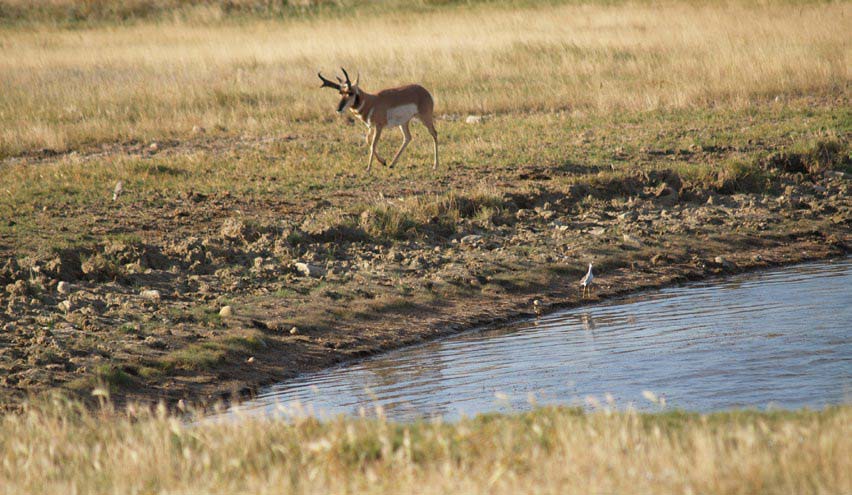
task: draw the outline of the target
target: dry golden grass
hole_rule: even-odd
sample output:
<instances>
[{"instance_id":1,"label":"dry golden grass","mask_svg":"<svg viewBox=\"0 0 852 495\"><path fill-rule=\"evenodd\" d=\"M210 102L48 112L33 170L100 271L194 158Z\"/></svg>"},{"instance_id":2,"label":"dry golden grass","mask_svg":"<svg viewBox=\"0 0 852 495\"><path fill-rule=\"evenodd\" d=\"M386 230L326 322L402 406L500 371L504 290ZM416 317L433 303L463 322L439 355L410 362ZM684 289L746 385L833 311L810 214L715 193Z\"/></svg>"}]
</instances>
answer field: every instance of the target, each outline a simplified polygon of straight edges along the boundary
<instances>
[{"instance_id":1,"label":"dry golden grass","mask_svg":"<svg viewBox=\"0 0 852 495\"><path fill-rule=\"evenodd\" d=\"M288 422L246 418L240 421L190 425L161 411L140 411L103 415L58 402L0 418L0 493L490 493L591 493L836 494L852 492L852 411L848 406L820 412L768 413L725 413L703 416L674 413L651 415L594 413L585 415L575 410L544 409L522 415L485 417L447 425L436 422L404 425L365 419L338 419L323 424L311 419Z\"/></svg>"},{"instance_id":2,"label":"dry golden grass","mask_svg":"<svg viewBox=\"0 0 852 495\"><path fill-rule=\"evenodd\" d=\"M736 2L719 5L674 4L571 5L518 9L484 6L438 9L410 17L399 6L380 16L235 23L189 24L175 21L128 26L63 29L34 26L0 28L0 157L39 148L70 149L105 141L186 137L196 125L215 133L262 135L286 133L294 121L332 120L336 96L318 89L317 68L329 74L340 64L361 72L365 89L419 80L436 94L439 113L548 111L558 109L597 113L726 105L734 108L770 98L825 97L847 101L852 61L847 25L851 14L849 2L767 6Z\"/></svg>"}]
</instances>

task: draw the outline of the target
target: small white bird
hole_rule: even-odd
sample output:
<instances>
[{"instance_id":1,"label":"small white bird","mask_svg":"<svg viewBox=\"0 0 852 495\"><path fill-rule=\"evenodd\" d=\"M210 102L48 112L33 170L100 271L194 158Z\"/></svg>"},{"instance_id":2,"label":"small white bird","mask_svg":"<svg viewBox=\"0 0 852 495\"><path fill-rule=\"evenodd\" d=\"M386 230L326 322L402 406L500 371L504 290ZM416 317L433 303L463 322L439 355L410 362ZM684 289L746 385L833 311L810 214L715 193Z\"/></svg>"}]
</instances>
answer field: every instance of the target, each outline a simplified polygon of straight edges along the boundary
<instances>
[{"instance_id":1,"label":"small white bird","mask_svg":"<svg viewBox=\"0 0 852 495\"><path fill-rule=\"evenodd\" d=\"M123 191L123 181L119 180L116 184L113 193L113 201L116 201Z\"/></svg>"},{"instance_id":2,"label":"small white bird","mask_svg":"<svg viewBox=\"0 0 852 495\"><path fill-rule=\"evenodd\" d=\"M592 271L592 263L589 263L588 271L586 275L580 280L580 282L582 289L582 297L585 297L588 290L588 294L591 295L591 286L593 282L594 278Z\"/></svg>"}]
</instances>

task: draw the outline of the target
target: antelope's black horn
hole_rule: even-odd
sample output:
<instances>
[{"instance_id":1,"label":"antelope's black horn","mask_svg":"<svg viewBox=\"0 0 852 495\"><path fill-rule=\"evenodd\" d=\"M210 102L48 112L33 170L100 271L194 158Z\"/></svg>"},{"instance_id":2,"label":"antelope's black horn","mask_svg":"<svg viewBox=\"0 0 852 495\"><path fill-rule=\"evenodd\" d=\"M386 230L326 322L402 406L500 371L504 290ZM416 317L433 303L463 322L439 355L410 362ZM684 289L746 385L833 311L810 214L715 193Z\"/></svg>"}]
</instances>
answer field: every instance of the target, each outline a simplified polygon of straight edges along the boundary
<instances>
[{"instance_id":1,"label":"antelope's black horn","mask_svg":"<svg viewBox=\"0 0 852 495\"><path fill-rule=\"evenodd\" d=\"M344 75L345 75L346 81L347 84L351 84L351 81L349 76L345 69L346 68L341 67L341 69Z\"/></svg>"},{"instance_id":2,"label":"antelope's black horn","mask_svg":"<svg viewBox=\"0 0 852 495\"><path fill-rule=\"evenodd\" d=\"M320 72L318 72L318 76L324 84L321 87L330 87L335 89L340 90L340 85L333 82L323 77Z\"/></svg>"}]
</instances>

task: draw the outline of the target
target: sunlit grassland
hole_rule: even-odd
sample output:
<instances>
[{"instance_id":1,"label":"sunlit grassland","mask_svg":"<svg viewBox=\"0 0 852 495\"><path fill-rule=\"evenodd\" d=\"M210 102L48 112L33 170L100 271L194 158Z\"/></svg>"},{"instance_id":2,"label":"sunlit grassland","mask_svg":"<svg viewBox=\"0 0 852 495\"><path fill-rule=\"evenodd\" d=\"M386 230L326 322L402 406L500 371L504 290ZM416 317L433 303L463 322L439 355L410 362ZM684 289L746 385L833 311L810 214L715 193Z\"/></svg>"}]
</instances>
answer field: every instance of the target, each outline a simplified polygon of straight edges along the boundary
<instances>
[{"instance_id":1,"label":"sunlit grassland","mask_svg":"<svg viewBox=\"0 0 852 495\"><path fill-rule=\"evenodd\" d=\"M266 141L250 140L222 150L202 146L154 155L122 154L91 158L68 156L42 164L6 163L0 179L0 218L13 219L14 223L0 223L0 235L16 244L22 253L37 247L57 247L69 242L86 244L103 240L90 235L95 224L119 236L138 235L116 220L146 211L154 215L173 210L188 191L252 200L308 202L324 198L356 215L362 203L383 204L379 191L391 196L416 184L416 195L467 192L484 187L519 188L512 184L520 170L532 168L547 171L550 190L591 181L606 181L654 169L673 169L689 182L701 183L736 163L753 163L771 152L808 152L819 142L847 143L852 124L849 108L791 108L779 103L738 110L681 110L597 116L573 116L567 112L529 114L518 120L515 115L498 115L477 125L447 121L441 123L443 165L438 171L431 171L431 143L422 125L413 127L414 141L395 169L376 168L370 176L365 174L367 148L363 142L363 127L354 125L335 126L311 121L293 123L289 137ZM402 136L389 132L379 150L386 156L397 147ZM690 153L696 148L728 150L696 160ZM122 201L111 201L113 187L118 179L124 182ZM257 217L253 221L278 223L281 219ZM665 152L669 155L649 154L647 150Z\"/></svg>"},{"instance_id":2,"label":"sunlit grassland","mask_svg":"<svg viewBox=\"0 0 852 495\"><path fill-rule=\"evenodd\" d=\"M341 64L360 74L366 90L415 81L434 91L439 114L493 113L506 114L561 110L577 115L673 109L720 107L740 108L779 97L789 102L803 96L847 100L852 54L846 21L852 13L848 2L771 5L731 2L723 5L667 2L662 4L578 5L508 8L493 4L435 9L412 17L397 5L383 13L325 17L232 23L189 23L178 21L65 29L36 25L0 27L0 157L43 148L62 150L84 148L104 142L190 137L194 127L204 128L208 135L285 135L305 121L323 122L314 132L327 135L335 122L333 93L319 90L315 73L320 68L330 75Z\"/></svg>"},{"instance_id":3,"label":"sunlit grassland","mask_svg":"<svg viewBox=\"0 0 852 495\"><path fill-rule=\"evenodd\" d=\"M0 493L533 493L693 493L838 494L852 491L852 419L848 406L817 412L733 412L708 415L686 414L585 413L570 409L542 409L518 415L491 415L449 424L438 421L398 424L380 420L340 418L321 423L314 419L270 420L246 417L239 421L190 424L166 413L135 408L108 414L57 403L32 407L21 414L9 414L0 418Z\"/></svg>"}]
</instances>

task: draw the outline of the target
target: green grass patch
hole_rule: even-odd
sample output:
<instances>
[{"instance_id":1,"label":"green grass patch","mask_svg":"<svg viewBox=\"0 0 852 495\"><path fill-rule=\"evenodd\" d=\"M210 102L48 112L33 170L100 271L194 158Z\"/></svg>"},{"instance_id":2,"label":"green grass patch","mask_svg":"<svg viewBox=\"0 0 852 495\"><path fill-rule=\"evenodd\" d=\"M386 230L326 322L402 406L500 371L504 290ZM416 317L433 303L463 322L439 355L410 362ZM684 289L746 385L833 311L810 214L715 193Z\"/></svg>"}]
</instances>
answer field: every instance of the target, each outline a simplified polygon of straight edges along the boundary
<instances>
[{"instance_id":1,"label":"green grass patch","mask_svg":"<svg viewBox=\"0 0 852 495\"><path fill-rule=\"evenodd\" d=\"M205 370L210 369L222 363L231 355L243 355L263 348L266 344L261 335L257 333L249 333L244 335L227 336L204 342L194 343L170 353L159 361L159 367L164 370L180 369L185 370Z\"/></svg>"}]
</instances>

